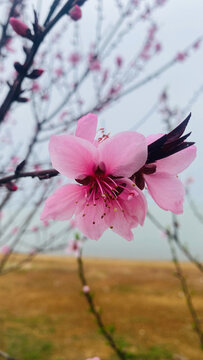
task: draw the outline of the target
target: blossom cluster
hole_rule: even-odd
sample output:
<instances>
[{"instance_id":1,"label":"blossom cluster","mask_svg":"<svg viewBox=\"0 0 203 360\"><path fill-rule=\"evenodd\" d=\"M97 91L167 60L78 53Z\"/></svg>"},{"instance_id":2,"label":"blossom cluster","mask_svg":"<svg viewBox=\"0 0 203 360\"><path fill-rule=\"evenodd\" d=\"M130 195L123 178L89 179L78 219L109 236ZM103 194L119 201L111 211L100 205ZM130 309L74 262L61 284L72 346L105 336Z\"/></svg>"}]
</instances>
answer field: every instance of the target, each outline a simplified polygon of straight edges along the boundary
<instances>
[{"instance_id":1,"label":"blossom cluster","mask_svg":"<svg viewBox=\"0 0 203 360\"><path fill-rule=\"evenodd\" d=\"M178 214L183 213L184 187L177 175L190 165L196 155L196 148L193 142L185 141L190 134L182 135L188 123L190 115L178 126L167 134L152 135L148 137L134 131L128 131L117 134L112 137L108 135L96 140L97 124L97 116L91 113L84 116L78 121L75 135L53 135L50 140L49 150L53 167L63 175L75 181L59 188L47 199L41 216L41 220L69 220L74 217L75 224L85 236L96 240L100 238L104 231L108 228L128 240L133 240L132 229L144 223L147 211L147 202L143 189L148 192L160 208Z\"/></svg>"}]
</instances>

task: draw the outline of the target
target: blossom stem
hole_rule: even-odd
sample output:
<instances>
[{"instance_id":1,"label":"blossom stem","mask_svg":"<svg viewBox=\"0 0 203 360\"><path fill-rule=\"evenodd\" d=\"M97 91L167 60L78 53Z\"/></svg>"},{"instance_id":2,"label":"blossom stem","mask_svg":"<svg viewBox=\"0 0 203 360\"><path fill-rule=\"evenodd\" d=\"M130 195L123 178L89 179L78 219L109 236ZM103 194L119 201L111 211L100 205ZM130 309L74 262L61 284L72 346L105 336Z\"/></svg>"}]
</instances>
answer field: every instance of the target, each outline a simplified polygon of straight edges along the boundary
<instances>
[{"instance_id":1,"label":"blossom stem","mask_svg":"<svg viewBox=\"0 0 203 360\"><path fill-rule=\"evenodd\" d=\"M24 177L30 177L32 178L37 177L41 180L48 179L52 177L56 176L60 173L57 170L53 169L46 169L48 170L33 171L29 172L15 173L12 175L4 177L0 179L0 186L10 182L16 179Z\"/></svg>"},{"instance_id":2,"label":"blossom stem","mask_svg":"<svg viewBox=\"0 0 203 360\"><path fill-rule=\"evenodd\" d=\"M119 348L109 331L106 328L104 324L100 313L96 308L93 298L90 292L83 292L84 295L89 305L91 313L94 315L97 324L102 334L105 338L111 347L117 355L119 359L124 360L128 359L124 351ZM80 255L77 259L78 267L78 273L83 287L88 286L85 275L82 257L82 251L80 251Z\"/></svg>"}]
</instances>

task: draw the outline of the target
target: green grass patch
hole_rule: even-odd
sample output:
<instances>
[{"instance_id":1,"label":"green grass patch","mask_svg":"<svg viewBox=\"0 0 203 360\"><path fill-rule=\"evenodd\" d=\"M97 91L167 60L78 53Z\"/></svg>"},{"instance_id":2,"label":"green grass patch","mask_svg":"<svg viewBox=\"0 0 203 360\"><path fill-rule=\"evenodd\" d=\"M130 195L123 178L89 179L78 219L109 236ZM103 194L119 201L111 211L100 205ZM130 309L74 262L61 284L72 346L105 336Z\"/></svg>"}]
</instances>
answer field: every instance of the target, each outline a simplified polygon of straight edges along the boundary
<instances>
[{"instance_id":1,"label":"green grass patch","mask_svg":"<svg viewBox=\"0 0 203 360\"><path fill-rule=\"evenodd\" d=\"M23 360L47 360L50 356L53 350L53 346L51 342L44 339L39 338L32 334L26 334L17 330L19 329L9 328L5 334L7 346L6 345L6 350L9 354L15 358Z\"/></svg>"}]
</instances>

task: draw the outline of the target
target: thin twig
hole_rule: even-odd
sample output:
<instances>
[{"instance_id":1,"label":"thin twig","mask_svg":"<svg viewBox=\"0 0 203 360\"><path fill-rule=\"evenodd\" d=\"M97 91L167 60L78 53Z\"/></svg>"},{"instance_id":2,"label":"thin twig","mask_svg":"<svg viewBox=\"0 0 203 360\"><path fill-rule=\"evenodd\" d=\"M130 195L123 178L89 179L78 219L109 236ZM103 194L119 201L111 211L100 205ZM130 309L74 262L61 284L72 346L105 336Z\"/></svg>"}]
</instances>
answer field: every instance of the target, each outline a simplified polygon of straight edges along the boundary
<instances>
[{"instance_id":1,"label":"thin twig","mask_svg":"<svg viewBox=\"0 0 203 360\"><path fill-rule=\"evenodd\" d=\"M126 360L127 358L125 352L124 352L119 348L115 342L115 341L112 336L106 328L103 322L101 315L96 309L93 298L90 292L89 291L87 292L83 292L86 299L89 305L91 313L94 315L95 319L100 330L102 334L105 338L118 357L118 358L122 360ZM81 280L82 286L87 286L87 283L84 271L82 256L82 252L80 252L80 256L77 258L78 268L78 272L80 280Z\"/></svg>"},{"instance_id":2,"label":"thin twig","mask_svg":"<svg viewBox=\"0 0 203 360\"><path fill-rule=\"evenodd\" d=\"M179 236L177 236L177 233L173 233L168 229L163 226L148 210L147 216L157 228L162 231L168 236L166 237L170 237L170 239L175 240L176 244L179 248L192 263L202 272L203 272L203 264L198 261L190 252L187 247L182 244L179 238Z\"/></svg>"},{"instance_id":3,"label":"thin twig","mask_svg":"<svg viewBox=\"0 0 203 360\"><path fill-rule=\"evenodd\" d=\"M186 301L188 308L193 320L194 328L199 338L200 344L203 351L203 333L201 328L201 324L197 313L194 307L192 300L191 294L185 277L183 274L182 268L181 268L175 248L172 238L168 235L168 240L172 256L172 259L176 269L176 274L180 281L181 285ZM176 219L174 214L173 221L174 235L174 237L178 237L178 229Z\"/></svg>"},{"instance_id":4,"label":"thin twig","mask_svg":"<svg viewBox=\"0 0 203 360\"><path fill-rule=\"evenodd\" d=\"M8 176L5 177L0 179L0 185L2 185L10 182L17 179L25 177L29 177L33 178L37 177L41 180L48 179L52 177L56 176L60 173L57 170L53 169L48 169L46 170L34 171L28 172L16 173L12 175Z\"/></svg>"}]
</instances>

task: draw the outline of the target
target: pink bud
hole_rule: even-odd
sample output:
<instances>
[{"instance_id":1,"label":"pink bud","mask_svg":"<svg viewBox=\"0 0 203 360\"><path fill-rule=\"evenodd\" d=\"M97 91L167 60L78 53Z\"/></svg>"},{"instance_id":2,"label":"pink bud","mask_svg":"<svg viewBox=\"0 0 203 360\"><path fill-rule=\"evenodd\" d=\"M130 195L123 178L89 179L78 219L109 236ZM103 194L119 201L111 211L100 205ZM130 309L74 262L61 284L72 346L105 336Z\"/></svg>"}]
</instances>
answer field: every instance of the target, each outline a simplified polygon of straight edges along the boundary
<instances>
[{"instance_id":1,"label":"pink bud","mask_svg":"<svg viewBox=\"0 0 203 360\"><path fill-rule=\"evenodd\" d=\"M72 20L77 21L82 17L82 12L79 6L77 5L75 5L69 12L69 14Z\"/></svg>"},{"instance_id":2,"label":"pink bud","mask_svg":"<svg viewBox=\"0 0 203 360\"><path fill-rule=\"evenodd\" d=\"M23 37L27 37L29 29L27 25L22 22L22 21L14 17L11 17L9 21L10 24L15 32L19 35Z\"/></svg>"},{"instance_id":3,"label":"pink bud","mask_svg":"<svg viewBox=\"0 0 203 360\"><path fill-rule=\"evenodd\" d=\"M160 52L162 49L162 47L160 43L156 43L155 46L155 50L156 52Z\"/></svg>"},{"instance_id":4,"label":"pink bud","mask_svg":"<svg viewBox=\"0 0 203 360\"><path fill-rule=\"evenodd\" d=\"M12 182L9 182L5 184L8 190L11 191L16 191L18 188L16 184Z\"/></svg>"},{"instance_id":5,"label":"pink bud","mask_svg":"<svg viewBox=\"0 0 203 360\"><path fill-rule=\"evenodd\" d=\"M180 62L182 62L186 59L187 55L187 53L179 52L176 56L176 60Z\"/></svg>"},{"instance_id":6,"label":"pink bud","mask_svg":"<svg viewBox=\"0 0 203 360\"><path fill-rule=\"evenodd\" d=\"M81 59L81 55L79 53L75 52L71 54L68 59L70 63L74 66L75 66L79 63Z\"/></svg>"},{"instance_id":7,"label":"pink bud","mask_svg":"<svg viewBox=\"0 0 203 360\"><path fill-rule=\"evenodd\" d=\"M84 285L83 288L83 292L85 293L89 293L90 291L90 287L88 285Z\"/></svg>"},{"instance_id":8,"label":"pink bud","mask_svg":"<svg viewBox=\"0 0 203 360\"><path fill-rule=\"evenodd\" d=\"M116 61L117 66L120 68L122 66L123 62L123 60L121 56L117 56Z\"/></svg>"},{"instance_id":9,"label":"pink bud","mask_svg":"<svg viewBox=\"0 0 203 360\"><path fill-rule=\"evenodd\" d=\"M201 40L197 40L193 45L194 50L195 49L199 49L201 42Z\"/></svg>"}]
</instances>

